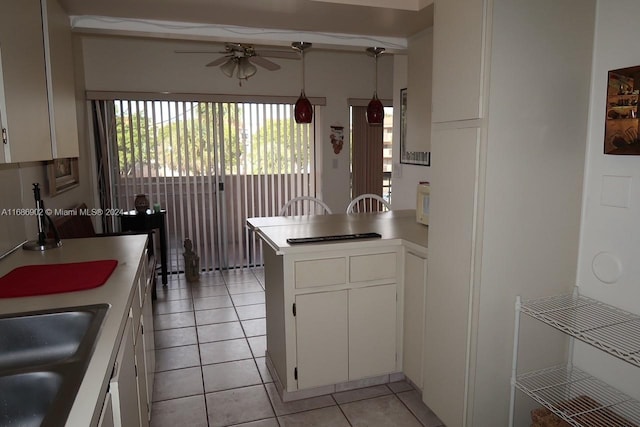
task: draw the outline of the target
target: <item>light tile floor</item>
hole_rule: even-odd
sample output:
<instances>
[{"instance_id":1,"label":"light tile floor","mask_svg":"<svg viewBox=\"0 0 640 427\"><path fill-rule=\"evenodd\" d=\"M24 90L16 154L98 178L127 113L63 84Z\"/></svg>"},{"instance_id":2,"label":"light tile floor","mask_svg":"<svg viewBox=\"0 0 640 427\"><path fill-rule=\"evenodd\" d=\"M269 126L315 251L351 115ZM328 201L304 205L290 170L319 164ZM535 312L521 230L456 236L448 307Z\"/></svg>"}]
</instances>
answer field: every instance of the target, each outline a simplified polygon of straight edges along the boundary
<instances>
[{"instance_id":1,"label":"light tile floor","mask_svg":"<svg viewBox=\"0 0 640 427\"><path fill-rule=\"evenodd\" d=\"M171 275L167 287L158 287L158 297L154 304L156 351L156 369L151 427L189 427L242 426L265 427L320 427L363 426L434 427L444 425L422 402L418 391L405 381L340 392L328 395L285 403L281 401L266 366L264 356L266 344L263 269L247 269L218 273L203 273L197 283L186 283L183 275Z\"/></svg>"}]
</instances>

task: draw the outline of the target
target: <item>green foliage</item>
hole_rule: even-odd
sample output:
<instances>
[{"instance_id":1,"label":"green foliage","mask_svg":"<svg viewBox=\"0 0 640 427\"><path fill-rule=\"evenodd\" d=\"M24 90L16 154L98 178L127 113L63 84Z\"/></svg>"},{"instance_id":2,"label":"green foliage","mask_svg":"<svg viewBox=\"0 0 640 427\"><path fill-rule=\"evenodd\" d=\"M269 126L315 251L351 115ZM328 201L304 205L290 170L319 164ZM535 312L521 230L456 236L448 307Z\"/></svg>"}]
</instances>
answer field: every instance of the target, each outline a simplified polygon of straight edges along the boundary
<instances>
[{"instance_id":1,"label":"green foliage","mask_svg":"<svg viewBox=\"0 0 640 427\"><path fill-rule=\"evenodd\" d=\"M296 125L290 117L291 106L228 103L148 101L115 101L115 108L119 169L121 175L132 175L135 169L137 176L184 176L188 170L191 176L212 176L223 172L228 175L285 173L309 171L313 156L308 140L310 127ZM251 127L258 123L262 124L251 133ZM270 114L278 118L267 118Z\"/></svg>"}]
</instances>

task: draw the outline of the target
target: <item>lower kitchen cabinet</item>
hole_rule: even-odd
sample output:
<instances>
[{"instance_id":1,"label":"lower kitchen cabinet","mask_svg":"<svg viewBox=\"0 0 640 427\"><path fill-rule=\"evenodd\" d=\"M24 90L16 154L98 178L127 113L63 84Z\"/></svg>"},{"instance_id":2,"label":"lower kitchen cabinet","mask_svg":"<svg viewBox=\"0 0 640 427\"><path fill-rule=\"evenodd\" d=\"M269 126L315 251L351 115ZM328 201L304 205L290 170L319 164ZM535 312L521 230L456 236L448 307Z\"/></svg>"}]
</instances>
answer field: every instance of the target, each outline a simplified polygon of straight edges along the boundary
<instances>
[{"instance_id":1,"label":"lower kitchen cabinet","mask_svg":"<svg viewBox=\"0 0 640 427\"><path fill-rule=\"evenodd\" d=\"M132 329L133 327L133 320L129 318L125 327L123 337L118 352L112 377L109 386L109 394L111 395L114 424L117 427L127 427L139 425L140 411L137 389L137 380L135 362L134 338Z\"/></svg>"},{"instance_id":2,"label":"lower kitchen cabinet","mask_svg":"<svg viewBox=\"0 0 640 427\"><path fill-rule=\"evenodd\" d=\"M399 332L402 301L396 296L400 289L397 283L400 276L401 247L397 245L363 248L352 247L343 249L336 245L336 251L295 254L280 256L270 249L265 250L265 263L267 324L267 354L286 393L380 376L401 371L401 363L397 357L401 343Z\"/></svg>"},{"instance_id":3,"label":"lower kitchen cabinet","mask_svg":"<svg viewBox=\"0 0 640 427\"><path fill-rule=\"evenodd\" d=\"M348 303L347 298L348 290L317 293L300 295L296 296L296 331L298 388L307 388L342 382L348 380Z\"/></svg>"},{"instance_id":4,"label":"lower kitchen cabinet","mask_svg":"<svg viewBox=\"0 0 640 427\"><path fill-rule=\"evenodd\" d=\"M421 390L423 386L423 361L425 320L425 307L427 264L426 254L409 250L405 252L404 275L404 310L403 333L403 371L406 377Z\"/></svg>"},{"instance_id":5,"label":"lower kitchen cabinet","mask_svg":"<svg viewBox=\"0 0 640 427\"><path fill-rule=\"evenodd\" d=\"M393 372L396 368L396 284L390 284L353 289L296 295L296 330L298 387L302 389L349 381Z\"/></svg>"},{"instance_id":6,"label":"lower kitchen cabinet","mask_svg":"<svg viewBox=\"0 0 640 427\"><path fill-rule=\"evenodd\" d=\"M98 422L98 427L115 427L114 420L113 407L111 394L107 393L103 406L102 410L101 415Z\"/></svg>"},{"instance_id":7,"label":"lower kitchen cabinet","mask_svg":"<svg viewBox=\"0 0 640 427\"><path fill-rule=\"evenodd\" d=\"M396 371L397 340L396 336L397 324L397 311L396 284L389 284L353 289L349 290L348 298L349 302L349 380L354 380Z\"/></svg>"},{"instance_id":8,"label":"lower kitchen cabinet","mask_svg":"<svg viewBox=\"0 0 640 427\"><path fill-rule=\"evenodd\" d=\"M112 417L114 426L129 427L146 427L150 425L151 406L155 366L152 307L152 294L155 265L153 256L145 257L145 261L140 265L134 286L134 296L129 312L129 317L123 333L108 390L107 397L111 402L112 416L106 413L107 399L101 418L108 422ZM113 425L107 423L105 426Z\"/></svg>"}]
</instances>

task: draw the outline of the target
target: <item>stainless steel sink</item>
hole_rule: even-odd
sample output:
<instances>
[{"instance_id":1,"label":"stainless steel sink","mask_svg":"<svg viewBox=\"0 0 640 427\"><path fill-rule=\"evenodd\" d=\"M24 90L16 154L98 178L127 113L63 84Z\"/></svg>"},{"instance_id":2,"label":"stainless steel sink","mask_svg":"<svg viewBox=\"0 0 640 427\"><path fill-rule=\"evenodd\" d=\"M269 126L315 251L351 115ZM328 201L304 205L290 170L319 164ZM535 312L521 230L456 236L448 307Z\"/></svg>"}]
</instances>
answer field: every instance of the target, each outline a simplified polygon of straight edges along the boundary
<instances>
[{"instance_id":1,"label":"stainless steel sink","mask_svg":"<svg viewBox=\"0 0 640 427\"><path fill-rule=\"evenodd\" d=\"M16 315L0 317L0 425L37 426L63 426L74 400L92 354L105 316L109 306L105 304L26 313Z\"/></svg>"},{"instance_id":2,"label":"stainless steel sink","mask_svg":"<svg viewBox=\"0 0 640 427\"><path fill-rule=\"evenodd\" d=\"M60 390L62 383L62 376L56 372L33 372L4 376L0 377L0 399L2 406L0 420L0 425L12 425L28 427L41 425Z\"/></svg>"}]
</instances>

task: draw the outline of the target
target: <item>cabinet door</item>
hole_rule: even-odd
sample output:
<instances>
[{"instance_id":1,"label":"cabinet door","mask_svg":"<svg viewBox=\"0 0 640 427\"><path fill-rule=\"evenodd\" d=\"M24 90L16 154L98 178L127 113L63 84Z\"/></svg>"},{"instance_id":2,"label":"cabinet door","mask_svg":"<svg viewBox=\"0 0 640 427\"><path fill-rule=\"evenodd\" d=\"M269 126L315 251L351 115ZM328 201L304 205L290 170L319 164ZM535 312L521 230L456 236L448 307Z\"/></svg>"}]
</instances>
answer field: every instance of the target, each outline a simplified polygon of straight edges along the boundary
<instances>
[{"instance_id":1,"label":"cabinet door","mask_svg":"<svg viewBox=\"0 0 640 427\"><path fill-rule=\"evenodd\" d=\"M116 427L129 427L139 425L139 411L136 375L135 368L135 352L133 342L133 335L131 318L127 322L117 355L113 375L110 382L110 393L112 394L113 402L114 423Z\"/></svg>"},{"instance_id":2,"label":"cabinet door","mask_svg":"<svg viewBox=\"0 0 640 427\"><path fill-rule=\"evenodd\" d=\"M141 427L145 427L149 425L149 403L147 384L146 379L145 356L143 341L144 340L142 323L137 333L135 349L135 361L137 385L137 395L139 407L139 424Z\"/></svg>"},{"instance_id":3,"label":"cabinet door","mask_svg":"<svg viewBox=\"0 0 640 427\"><path fill-rule=\"evenodd\" d=\"M147 288L142 314L142 327L143 335L142 342L144 346L144 356L146 375L147 397L148 395L149 412L151 409L151 404L154 380L155 364L155 347L153 322L152 303L152 285L150 284Z\"/></svg>"},{"instance_id":4,"label":"cabinet door","mask_svg":"<svg viewBox=\"0 0 640 427\"><path fill-rule=\"evenodd\" d=\"M390 284L349 290L349 379L352 380L379 375L396 371L396 308L397 304L396 295L396 284Z\"/></svg>"},{"instance_id":5,"label":"cabinet door","mask_svg":"<svg viewBox=\"0 0 640 427\"><path fill-rule=\"evenodd\" d=\"M435 123L480 118L482 80L483 35L484 21L484 0L436 0L434 8L432 110L432 121Z\"/></svg>"},{"instance_id":6,"label":"cabinet door","mask_svg":"<svg viewBox=\"0 0 640 427\"><path fill-rule=\"evenodd\" d=\"M113 411L112 398L111 393L107 393L98 424L98 427L113 427L115 426L114 422Z\"/></svg>"},{"instance_id":7,"label":"cabinet door","mask_svg":"<svg viewBox=\"0 0 640 427\"><path fill-rule=\"evenodd\" d=\"M79 153L78 142L78 126L76 104L73 54L71 31L68 17L56 0L45 0L44 4L46 8L43 19L46 19L47 29L45 36L48 43L45 44L45 55L47 67L48 92L50 112L52 153L54 158L78 157Z\"/></svg>"},{"instance_id":8,"label":"cabinet door","mask_svg":"<svg viewBox=\"0 0 640 427\"><path fill-rule=\"evenodd\" d=\"M28 161L48 160L52 158L48 112L41 10L40 0L3 0L0 16L0 41L2 60L6 112L3 116L2 126L7 129L8 143L5 148L5 161L14 163Z\"/></svg>"},{"instance_id":9,"label":"cabinet door","mask_svg":"<svg viewBox=\"0 0 640 427\"><path fill-rule=\"evenodd\" d=\"M338 291L300 295L296 296L296 325L298 388L301 389L343 382L348 379L348 346L347 291Z\"/></svg>"},{"instance_id":10,"label":"cabinet door","mask_svg":"<svg viewBox=\"0 0 640 427\"><path fill-rule=\"evenodd\" d=\"M446 425L463 425L469 329L469 310L472 294L472 268L474 260L474 226L477 195L478 161L480 142L480 129L476 128L439 130L432 134L432 154L440 161L433 164L430 206L429 248L425 306L425 343L435 343L424 355L424 371L423 400Z\"/></svg>"},{"instance_id":11,"label":"cabinet door","mask_svg":"<svg viewBox=\"0 0 640 427\"><path fill-rule=\"evenodd\" d=\"M411 252L406 252L405 259L404 290L403 355L403 372L415 385L422 389L422 383L424 327L424 311L427 267L425 258Z\"/></svg>"}]
</instances>

